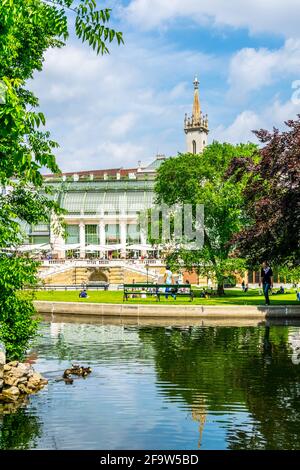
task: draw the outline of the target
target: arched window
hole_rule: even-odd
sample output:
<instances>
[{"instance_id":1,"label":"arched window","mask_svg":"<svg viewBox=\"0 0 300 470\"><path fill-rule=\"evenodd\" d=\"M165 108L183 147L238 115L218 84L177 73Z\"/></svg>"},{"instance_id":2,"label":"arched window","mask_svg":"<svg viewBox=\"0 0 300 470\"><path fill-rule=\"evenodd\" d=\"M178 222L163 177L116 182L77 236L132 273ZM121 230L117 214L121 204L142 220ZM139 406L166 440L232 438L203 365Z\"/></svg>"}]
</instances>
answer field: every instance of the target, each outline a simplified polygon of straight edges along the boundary
<instances>
[{"instance_id":1,"label":"arched window","mask_svg":"<svg viewBox=\"0 0 300 470\"><path fill-rule=\"evenodd\" d=\"M196 154L196 142L194 139L192 142L193 154Z\"/></svg>"}]
</instances>

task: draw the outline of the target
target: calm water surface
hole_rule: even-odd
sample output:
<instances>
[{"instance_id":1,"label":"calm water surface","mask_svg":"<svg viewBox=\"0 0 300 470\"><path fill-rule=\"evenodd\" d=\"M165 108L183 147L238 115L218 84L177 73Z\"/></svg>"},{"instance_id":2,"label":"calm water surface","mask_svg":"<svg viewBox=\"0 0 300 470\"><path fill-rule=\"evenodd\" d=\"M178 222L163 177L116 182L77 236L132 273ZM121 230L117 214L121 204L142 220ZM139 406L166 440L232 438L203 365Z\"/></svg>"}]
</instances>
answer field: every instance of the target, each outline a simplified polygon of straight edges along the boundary
<instances>
[{"instance_id":1,"label":"calm water surface","mask_svg":"<svg viewBox=\"0 0 300 470\"><path fill-rule=\"evenodd\" d=\"M0 448L7 449L199 449L300 449L300 328L275 326L267 327L146 327L61 323L43 323L39 337L28 358L35 362L35 368L49 379L48 387L31 398L27 406L10 415L0 415ZM90 377L75 379L72 386L55 380L73 362L91 366L93 371Z\"/></svg>"}]
</instances>

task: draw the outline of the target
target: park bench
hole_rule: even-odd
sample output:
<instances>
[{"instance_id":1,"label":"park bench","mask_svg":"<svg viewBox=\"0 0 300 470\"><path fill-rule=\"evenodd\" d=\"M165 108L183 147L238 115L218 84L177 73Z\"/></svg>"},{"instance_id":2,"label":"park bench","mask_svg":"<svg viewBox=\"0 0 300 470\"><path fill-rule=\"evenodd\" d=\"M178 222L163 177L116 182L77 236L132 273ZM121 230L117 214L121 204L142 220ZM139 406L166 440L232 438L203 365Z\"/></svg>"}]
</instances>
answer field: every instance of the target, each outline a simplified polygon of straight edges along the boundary
<instances>
[{"instance_id":1,"label":"park bench","mask_svg":"<svg viewBox=\"0 0 300 470\"><path fill-rule=\"evenodd\" d=\"M183 297L189 297L192 302L194 295L190 284L153 284L135 283L133 284L124 284L123 289L123 301L126 301L130 298L143 298L142 295L156 297L156 300L159 301L161 296L170 296L175 294L177 299L178 296ZM168 291L165 290L168 289Z\"/></svg>"},{"instance_id":2,"label":"park bench","mask_svg":"<svg viewBox=\"0 0 300 470\"><path fill-rule=\"evenodd\" d=\"M102 281L90 281L85 284L85 285L87 289L97 290L101 289L106 290L108 290L109 284L109 283Z\"/></svg>"}]
</instances>

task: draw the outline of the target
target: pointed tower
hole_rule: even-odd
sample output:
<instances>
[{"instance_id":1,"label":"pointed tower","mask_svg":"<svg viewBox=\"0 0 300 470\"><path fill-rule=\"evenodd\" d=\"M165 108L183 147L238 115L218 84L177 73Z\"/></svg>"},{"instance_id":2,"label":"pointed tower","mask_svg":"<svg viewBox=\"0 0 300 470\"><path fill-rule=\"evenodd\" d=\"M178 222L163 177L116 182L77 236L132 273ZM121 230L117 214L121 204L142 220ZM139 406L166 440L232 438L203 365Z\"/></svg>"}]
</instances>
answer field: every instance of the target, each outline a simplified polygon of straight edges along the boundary
<instances>
[{"instance_id":1,"label":"pointed tower","mask_svg":"<svg viewBox=\"0 0 300 470\"><path fill-rule=\"evenodd\" d=\"M187 152L195 154L201 153L207 144L209 130L208 127L208 119L207 115L203 115L200 107L199 94L199 82L196 76L193 83L194 85L194 94L193 111L191 117L187 117L187 113L185 116L184 125L184 129L186 137Z\"/></svg>"}]
</instances>

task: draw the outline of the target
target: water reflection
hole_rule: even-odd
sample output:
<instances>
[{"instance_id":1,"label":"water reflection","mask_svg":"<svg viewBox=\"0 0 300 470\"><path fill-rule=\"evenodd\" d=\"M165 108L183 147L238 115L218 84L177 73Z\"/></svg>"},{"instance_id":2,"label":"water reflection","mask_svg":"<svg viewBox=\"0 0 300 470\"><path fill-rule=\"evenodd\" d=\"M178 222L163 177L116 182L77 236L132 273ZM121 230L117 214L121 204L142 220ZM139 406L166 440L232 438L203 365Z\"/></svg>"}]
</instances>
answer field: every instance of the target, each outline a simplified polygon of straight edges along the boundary
<instances>
[{"instance_id":1,"label":"water reflection","mask_svg":"<svg viewBox=\"0 0 300 470\"><path fill-rule=\"evenodd\" d=\"M49 387L31 398L27 407L14 414L0 417L0 448L92 449L300 449L300 364L295 360L300 338L299 327L264 325L260 327L171 326L163 327L52 322L44 325L31 353L36 368L49 378ZM73 385L69 386L55 380L72 361L92 366L93 372L88 378L75 380Z\"/></svg>"},{"instance_id":2,"label":"water reflection","mask_svg":"<svg viewBox=\"0 0 300 470\"><path fill-rule=\"evenodd\" d=\"M170 400L177 401L179 394L186 403L190 404L192 416L199 416L200 425L199 430L201 442L205 423L215 419L214 417L234 413L237 419L223 418L221 426L226 428L226 438L229 448L240 449L256 449L260 448L271 449L294 449L300 447L300 408L299 403L300 385L299 381L300 369L294 363L292 349L290 345L291 338L299 337L299 331L295 330L290 334L287 328L267 326L261 329L241 328L209 328L203 329L195 328L190 331L181 331L175 328L172 332L161 329L140 332L146 342L150 337L156 351L155 361L157 374L160 380L158 384ZM244 422L238 422L243 410L248 412ZM200 399L199 411L195 413L195 402L199 403ZM206 399L206 407L202 398L205 393ZM175 386L170 389L170 382Z\"/></svg>"},{"instance_id":3,"label":"water reflection","mask_svg":"<svg viewBox=\"0 0 300 470\"><path fill-rule=\"evenodd\" d=\"M10 413L7 413L8 409L0 411L0 449L4 449L11 450L15 449L20 450L32 449L36 447L37 440L41 435L41 426L38 418L34 413L29 413L23 408L16 406L10 406Z\"/></svg>"},{"instance_id":4,"label":"water reflection","mask_svg":"<svg viewBox=\"0 0 300 470\"><path fill-rule=\"evenodd\" d=\"M296 331L296 332L290 334L289 337L289 343L293 351L292 356L292 360L293 364L297 365L300 364L300 331Z\"/></svg>"}]
</instances>

